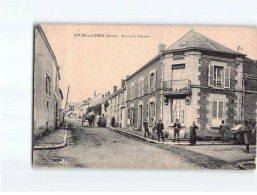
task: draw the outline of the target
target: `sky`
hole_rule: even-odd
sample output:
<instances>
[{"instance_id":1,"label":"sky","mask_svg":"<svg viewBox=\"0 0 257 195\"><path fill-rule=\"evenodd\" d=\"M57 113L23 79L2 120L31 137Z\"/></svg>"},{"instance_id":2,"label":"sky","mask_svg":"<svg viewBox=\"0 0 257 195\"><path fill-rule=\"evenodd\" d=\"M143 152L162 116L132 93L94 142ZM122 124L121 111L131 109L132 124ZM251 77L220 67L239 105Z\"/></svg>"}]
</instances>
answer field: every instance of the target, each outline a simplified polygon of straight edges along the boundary
<instances>
[{"instance_id":1,"label":"sky","mask_svg":"<svg viewBox=\"0 0 257 195\"><path fill-rule=\"evenodd\" d=\"M202 34L231 49L236 50L239 44L243 49L239 51L252 59L257 59L257 28L243 27L225 27L203 26L160 26L138 25L58 25L48 24L42 26L47 38L56 57L60 70L61 77L60 86L63 92L65 100L67 92L68 85L70 85L69 101L74 102L80 102L84 99L94 96L94 91L104 94L108 91L113 92L113 86L117 85L119 90L121 86L121 79L125 79L127 75L132 74L158 54L158 46L160 43L165 44L167 48L174 43L192 29ZM78 37L77 34L86 34L86 37ZM88 37L94 33L94 37ZM99 35L104 37L95 37Z\"/></svg>"}]
</instances>

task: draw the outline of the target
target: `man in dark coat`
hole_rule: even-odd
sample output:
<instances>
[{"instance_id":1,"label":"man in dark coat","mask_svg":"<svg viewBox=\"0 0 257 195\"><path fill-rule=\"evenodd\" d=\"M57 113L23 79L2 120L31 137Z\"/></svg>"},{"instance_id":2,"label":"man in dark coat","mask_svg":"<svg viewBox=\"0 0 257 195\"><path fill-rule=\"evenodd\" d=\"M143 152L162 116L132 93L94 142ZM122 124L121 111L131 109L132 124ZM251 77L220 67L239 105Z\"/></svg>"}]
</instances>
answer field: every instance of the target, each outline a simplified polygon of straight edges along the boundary
<instances>
[{"instance_id":1,"label":"man in dark coat","mask_svg":"<svg viewBox=\"0 0 257 195\"><path fill-rule=\"evenodd\" d=\"M160 141L160 136L161 136L163 141L164 141L164 137L163 132L164 126L161 119L160 119L158 123L157 124L156 128L158 137L158 141Z\"/></svg>"},{"instance_id":2,"label":"man in dark coat","mask_svg":"<svg viewBox=\"0 0 257 195\"><path fill-rule=\"evenodd\" d=\"M114 127L115 121L114 115L111 120L111 126Z\"/></svg>"},{"instance_id":3,"label":"man in dark coat","mask_svg":"<svg viewBox=\"0 0 257 195\"><path fill-rule=\"evenodd\" d=\"M193 121L193 123L191 127L190 128L190 141L188 141L192 144L190 145L196 145L196 131L198 128L199 127L195 125L195 121Z\"/></svg>"},{"instance_id":4,"label":"man in dark coat","mask_svg":"<svg viewBox=\"0 0 257 195\"><path fill-rule=\"evenodd\" d=\"M178 119L176 119L176 121L173 126L174 130L174 138L173 142L175 142L176 138L177 135L177 139L179 143L179 137L181 126L181 125L178 121Z\"/></svg>"},{"instance_id":5,"label":"man in dark coat","mask_svg":"<svg viewBox=\"0 0 257 195\"><path fill-rule=\"evenodd\" d=\"M244 152L249 153L249 146L250 142L249 137L250 139L250 135L252 132L252 126L247 122L249 121L245 121L244 123L243 130L242 130L244 134L244 142L246 146L246 150L244 150Z\"/></svg>"},{"instance_id":6,"label":"man in dark coat","mask_svg":"<svg viewBox=\"0 0 257 195\"><path fill-rule=\"evenodd\" d=\"M148 139L150 135L149 130L149 126L147 120L147 118L145 118L145 120L143 124L144 128L144 137L146 137L146 132L148 135Z\"/></svg>"}]
</instances>

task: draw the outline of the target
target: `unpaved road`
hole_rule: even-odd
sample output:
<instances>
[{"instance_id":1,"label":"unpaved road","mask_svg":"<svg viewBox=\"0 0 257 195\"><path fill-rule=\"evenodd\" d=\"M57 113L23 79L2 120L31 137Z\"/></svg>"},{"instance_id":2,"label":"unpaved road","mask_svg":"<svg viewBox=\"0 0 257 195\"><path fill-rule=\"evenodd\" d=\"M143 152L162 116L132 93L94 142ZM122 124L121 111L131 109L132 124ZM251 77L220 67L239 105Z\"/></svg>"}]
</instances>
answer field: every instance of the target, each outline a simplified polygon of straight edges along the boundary
<instances>
[{"instance_id":1,"label":"unpaved road","mask_svg":"<svg viewBox=\"0 0 257 195\"><path fill-rule=\"evenodd\" d=\"M88 127L81 127L81 121L77 119L69 119L68 121L72 126L69 131L68 144L65 148L53 150L37 150L33 151L34 166L39 167L63 167L106 168L151 168L158 169L162 168L179 169L238 169L232 164L226 163L226 162L190 151L184 149L179 147L150 143L117 133L106 128Z\"/></svg>"}]
</instances>

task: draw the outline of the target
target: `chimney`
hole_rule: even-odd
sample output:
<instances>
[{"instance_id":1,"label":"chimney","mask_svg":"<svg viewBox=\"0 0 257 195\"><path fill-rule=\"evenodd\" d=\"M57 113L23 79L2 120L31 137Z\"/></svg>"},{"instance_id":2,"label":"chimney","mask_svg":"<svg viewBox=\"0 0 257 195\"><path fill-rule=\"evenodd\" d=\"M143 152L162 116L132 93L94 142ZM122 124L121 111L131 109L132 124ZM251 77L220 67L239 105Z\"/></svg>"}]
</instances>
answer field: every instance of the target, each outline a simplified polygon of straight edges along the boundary
<instances>
[{"instance_id":1,"label":"chimney","mask_svg":"<svg viewBox=\"0 0 257 195\"><path fill-rule=\"evenodd\" d=\"M159 48L159 53L163 52L166 48L166 45L161 43L160 45L159 43L158 50Z\"/></svg>"},{"instance_id":2,"label":"chimney","mask_svg":"<svg viewBox=\"0 0 257 195\"><path fill-rule=\"evenodd\" d=\"M109 92L108 90L107 95L110 96L110 91Z\"/></svg>"},{"instance_id":3,"label":"chimney","mask_svg":"<svg viewBox=\"0 0 257 195\"><path fill-rule=\"evenodd\" d=\"M126 75L126 79L128 79L130 76L131 75Z\"/></svg>"},{"instance_id":4,"label":"chimney","mask_svg":"<svg viewBox=\"0 0 257 195\"><path fill-rule=\"evenodd\" d=\"M94 91L94 97L96 97L96 91Z\"/></svg>"},{"instance_id":5,"label":"chimney","mask_svg":"<svg viewBox=\"0 0 257 195\"><path fill-rule=\"evenodd\" d=\"M124 87L125 85L125 79L122 79L121 82L121 87Z\"/></svg>"},{"instance_id":6,"label":"chimney","mask_svg":"<svg viewBox=\"0 0 257 195\"><path fill-rule=\"evenodd\" d=\"M104 98L104 94L102 94L102 98Z\"/></svg>"},{"instance_id":7,"label":"chimney","mask_svg":"<svg viewBox=\"0 0 257 195\"><path fill-rule=\"evenodd\" d=\"M113 86L113 88L114 94L117 90L117 86Z\"/></svg>"}]
</instances>

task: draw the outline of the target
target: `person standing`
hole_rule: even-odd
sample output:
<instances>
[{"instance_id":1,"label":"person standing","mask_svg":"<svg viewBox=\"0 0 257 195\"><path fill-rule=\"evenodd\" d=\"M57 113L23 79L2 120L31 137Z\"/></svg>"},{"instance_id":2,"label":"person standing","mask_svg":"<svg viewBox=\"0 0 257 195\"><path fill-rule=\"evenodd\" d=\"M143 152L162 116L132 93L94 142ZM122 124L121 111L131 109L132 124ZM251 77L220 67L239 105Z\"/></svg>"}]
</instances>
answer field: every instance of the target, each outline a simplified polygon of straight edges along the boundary
<instances>
[{"instance_id":1,"label":"person standing","mask_svg":"<svg viewBox=\"0 0 257 195\"><path fill-rule=\"evenodd\" d=\"M115 121L114 115L111 120L111 126L114 127Z\"/></svg>"},{"instance_id":2,"label":"person standing","mask_svg":"<svg viewBox=\"0 0 257 195\"><path fill-rule=\"evenodd\" d=\"M161 136L163 141L164 141L164 137L163 132L164 126L161 119L160 119L156 127L158 139L159 142L160 140L160 136Z\"/></svg>"},{"instance_id":3,"label":"person standing","mask_svg":"<svg viewBox=\"0 0 257 195\"><path fill-rule=\"evenodd\" d=\"M179 143L179 137L181 126L181 125L178 121L178 119L176 119L176 121L174 125L173 124L174 132L174 138L173 142L175 142L176 138L177 135L177 139Z\"/></svg>"},{"instance_id":4,"label":"person standing","mask_svg":"<svg viewBox=\"0 0 257 195\"><path fill-rule=\"evenodd\" d=\"M244 121L243 131L245 146L246 144L246 150L242 151L244 152L249 153L249 148L250 140L249 142L251 131L252 133L252 126L247 122L249 121Z\"/></svg>"},{"instance_id":5,"label":"person standing","mask_svg":"<svg viewBox=\"0 0 257 195\"><path fill-rule=\"evenodd\" d=\"M225 134L227 129L230 130L227 126L227 125L224 124L224 120L222 120L222 124L220 126L219 131L221 134L221 139L223 143L227 141L226 140Z\"/></svg>"},{"instance_id":6,"label":"person standing","mask_svg":"<svg viewBox=\"0 0 257 195\"><path fill-rule=\"evenodd\" d=\"M190 138L189 143L190 141L191 145L196 145L196 130L198 130L198 126L196 124L195 126L195 121L193 121L192 126L190 128Z\"/></svg>"},{"instance_id":7,"label":"person standing","mask_svg":"<svg viewBox=\"0 0 257 195\"><path fill-rule=\"evenodd\" d=\"M147 118L145 118L145 120L143 124L144 128L144 136L146 139L146 132L148 135L148 139L150 135L149 130L149 128Z\"/></svg>"},{"instance_id":8,"label":"person standing","mask_svg":"<svg viewBox=\"0 0 257 195\"><path fill-rule=\"evenodd\" d=\"M151 135L152 133L152 139L155 139L156 131L155 133L156 129L156 123L154 118L152 118L151 128L152 130Z\"/></svg>"}]
</instances>

